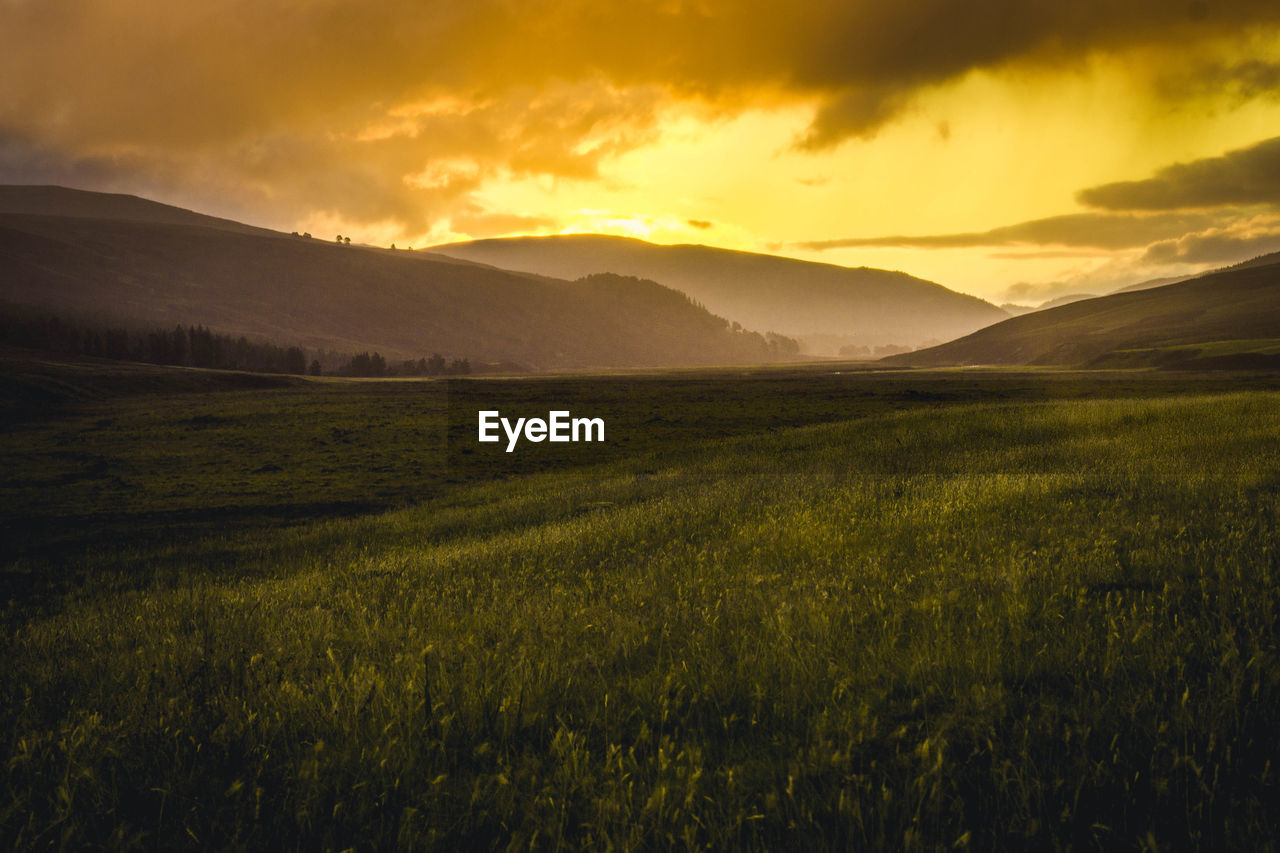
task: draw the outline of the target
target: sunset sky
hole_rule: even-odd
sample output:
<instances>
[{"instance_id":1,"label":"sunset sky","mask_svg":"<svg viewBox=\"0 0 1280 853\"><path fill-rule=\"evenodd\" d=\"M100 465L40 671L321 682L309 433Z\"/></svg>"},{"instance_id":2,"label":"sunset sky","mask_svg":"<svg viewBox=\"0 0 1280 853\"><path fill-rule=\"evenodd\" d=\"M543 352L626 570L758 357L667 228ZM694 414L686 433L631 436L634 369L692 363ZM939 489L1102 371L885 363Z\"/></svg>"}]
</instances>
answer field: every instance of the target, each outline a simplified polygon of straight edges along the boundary
<instances>
[{"instance_id":1,"label":"sunset sky","mask_svg":"<svg viewBox=\"0 0 1280 853\"><path fill-rule=\"evenodd\" d=\"M842 264L900 269L994 301L1031 302L1229 263L1280 248L1280 5L1273 0L1079 0L764 2L760 0L390 0L0 0L0 183L44 183L135 194L265 226L403 247L501 235L602 232L759 251Z\"/></svg>"}]
</instances>

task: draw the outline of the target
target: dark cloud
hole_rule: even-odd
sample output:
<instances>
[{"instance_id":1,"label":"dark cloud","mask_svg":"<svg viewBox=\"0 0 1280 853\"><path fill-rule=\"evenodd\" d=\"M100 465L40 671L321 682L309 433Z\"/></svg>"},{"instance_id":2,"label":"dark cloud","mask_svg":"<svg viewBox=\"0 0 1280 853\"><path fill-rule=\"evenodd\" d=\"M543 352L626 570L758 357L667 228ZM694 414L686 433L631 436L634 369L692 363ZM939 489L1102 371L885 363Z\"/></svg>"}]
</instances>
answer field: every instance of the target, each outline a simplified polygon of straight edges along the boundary
<instances>
[{"instance_id":1,"label":"dark cloud","mask_svg":"<svg viewBox=\"0 0 1280 853\"><path fill-rule=\"evenodd\" d=\"M122 186L133 186L150 171L148 164L128 155L104 156L78 156L65 154L0 126L0 184L56 184L110 190Z\"/></svg>"},{"instance_id":2,"label":"dark cloud","mask_svg":"<svg viewBox=\"0 0 1280 853\"><path fill-rule=\"evenodd\" d=\"M1231 89L1240 100L1247 100L1259 97L1280 97L1280 64L1253 60L1221 65L1212 72L1203 73L1200 80L1206 87L1206 93L1220 92L1225 88Z\"/></svg>"},{"instance_id":3,"label":"dark cloud","mask_svg":"<svg viewBox=\"0 0 1280 853\"><path fill-rule=\"evenodd\" d=\"M60 185L104 192L135 194L249 223L277 227L288 225L290 220L264 221L264 209L255 193L229 192L209 173L202 174L192 164L161 153L152 156L128 151L107 155L91 155L67 153L39 144L0 125L0 184Z\"/></svg>"},{"instance_id":4,"label":"dark cloud","mask_svg":"<svg viewBox=\"0 0 1280 853\"><path fill-rule=\"evenodd\" d=\"M1154 265L1227 263L1280 249L1280 222L1269 215L1258 216L1258 210L1280 207L1280 136L1220 156L1167 166L1148 179L1111 183L1080 191L1077 199L1102 211L1051 217L978 232L914 236L861 237L801 243L796 247L811 250L870 247L949 248L1023 245L1105 250L1146 248L1140 262ZM995 255L997 257L1049 257L1058 254L1041 252Z\"/></svg>"},{"instance_id":5,"label":"dark cloud","mask_svg":"<svg viewBox=\"0 0 1280 853\"><path fill-rule=\"evenodd\" d=\"M1157 86L1161 94L1170 101L1178 101L1189 97L1228 98L1238 103L1260 98L1280 98L1280 64L1256 59L1232 61L1208 60L1167 72L1159 80Z\"/></svg>"},{"instance_id":6,"label":"dark cloud","mask_svg":"<svg viewBox=\"0 0 1280 853\"><path fill-rule=\"evenodd\" d=\"M795 248L814 250L880 247L946 249L1014 245L1061 246L1110 250L1143 247L1157 240L1174 238L1190 231L1205 228L1219 221L1210 214L1136 214L1082 213L1058 216L977 232L914 236L859 237L798 243Z\"/></svg>"},{"instance_id":7,"label":"dark cloud","mask_svg":"<svg viewBox=\"0 0 1280 853\"><path fill-rule=\"evenodd\" d=\"M1280 137L1274 137L1247 148L1229 152L1225 155L1172 165L1160 170L1152 178L1106 184L1084 190L1078 194L1079 201L1092 206L1112 210L1146 211L1260 204L1280 205Z\"/></svg>"},{"instance_id":8,"label":"dark cloud","mask_svg":"<svg viewBox=\"0 0 1280 853\"><path fill-rule=\"evenodd\" d=\"M685 222L692 227L703 230L709 229L713 227L713 223L709 220L695 219L689 219Z\"/></svg>"},{"instance_id":9,"label":"dark cloud","mask_svg":"<svg viewBox=\"0 0 1280 853\"><path fill-rule=\"evenodd\" d=\"M999 259L1082 257L1082 250L1109 251L1146 248L1137 264L1151 266L1225 264L1280 250L1280 215L1268 211L1280 206L1280 140L1279 136L1224 155L1166 167L1147 180L1107 184L1080 192L1079 199L1105 210L1045 218L979 232L910 236L857 237L795 244L794 248L813 250L878 247L941 249L1012 246L1065 247L990 254ZM1066 281L1034 284L1025 282L1010 287L1006 297L1016 300L1075 286L1080 282Z\"/></svg>"},{"instance_id":10,"label":"dark cloud","mask_svg":"<svg viewBox=\"0 0 1280 853\"><path fill-rule=\"evenodd\" d=\"M626 4L552 0L380 0L346 0L174 3L164 0L42 0L0 5L0 30L8 35L0 64L0 102L36 125L105 141L162 140L170 144L201 143L264 130L278 124L325 126L331 118L434 93L485 97L523 86L540 89L552 82L603 79L618 87L655 85L674 92L742 103L772 91L776 96L818 98L823 105L806 141L813 146L872 131L895 113L917 89L951 80L973 69L1000 67L1012 62L1076 62L1093 52L1156 44L1179 46L1238 32L1250 25L1280 23L1280 7L1270 0L1210 4L1202 17L1162 0L1066 3L1059 0L906 0L899 2L828 0L781 4L768 0L642 0Z\"/></svg>"},{"instance_id":11,"label":"dark cloud","mask_svg":"<svg viewBox=\"0 0 1280 853\"><path fill-rule=\"evenodd\" d=\"M1064 2L1060 0L902 0L815 0L787 5L768 0L643 0L624 4L563 0L273 0L185 3L168 0L28 0L0 4L0 124L31 149L8 160L28 163L28 177L70 169L62 183L108 182L139 173L175 192L220 181L215 197L259 199L277 216L289 204L320 212L340 205L347 216L414 224L462 213L469 183L500 173L593 179L601 159L652 140L658 107L672 99L695 100L713 114L780 104L813 104L816 116L797 144L815 150L874 133L909 107L917 93L979 69L1075 65L1098 53L1197 44L1280 23L1280 6L1272 0L1236 0L1191 7L1155 0ZM404 180L457 156L472 157L477 167L456 173L457 182L427 185ZM1242 86L1268 86L1269 70L1240 67L1234 71ZM443 100L459 108L415 113L407 106ZM371 140L368 128L398 121L402 128Z\"/></svg>"},{"instance_id":12,"label":"dark cloud","mask_svg":"<svg viewBox=\"0 0 1280 853\"><path fill-rule=\"evenodd\" d=\"M798 142L799 149L813 151L828 148L852 136L863 137L873 136L881 126L900 111L907 99L908 93L903 87L882 84L861 86L833 95L822 104L807 131Z\"/></svg>"}]
</instances>

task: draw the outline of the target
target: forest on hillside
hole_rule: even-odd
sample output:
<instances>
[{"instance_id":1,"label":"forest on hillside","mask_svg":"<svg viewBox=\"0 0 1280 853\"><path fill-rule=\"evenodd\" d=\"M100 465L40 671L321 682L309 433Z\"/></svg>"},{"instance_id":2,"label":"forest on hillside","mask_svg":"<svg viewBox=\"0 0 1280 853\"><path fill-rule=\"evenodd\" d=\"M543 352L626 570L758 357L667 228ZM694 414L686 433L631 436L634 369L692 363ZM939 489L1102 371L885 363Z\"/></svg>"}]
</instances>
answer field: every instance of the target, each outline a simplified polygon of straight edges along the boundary
<instances>
[{"instance_id":1,"label":"forest on hillside","mask_svg":"<svg viewBox=\"0 0 1280 853\"><path fill-rule=\"evenodd\" d=\"M92 358L163 365L267 373L361 377L468 375L472 369L468 358L447 359L438 353L418 359L390 362L378 352L344 353L322 349L313 350L218 332L200 325L179 325L166 329L98 324L19 308L0 308L0 344L66 358Z\"/></svg>"}]
</instances>

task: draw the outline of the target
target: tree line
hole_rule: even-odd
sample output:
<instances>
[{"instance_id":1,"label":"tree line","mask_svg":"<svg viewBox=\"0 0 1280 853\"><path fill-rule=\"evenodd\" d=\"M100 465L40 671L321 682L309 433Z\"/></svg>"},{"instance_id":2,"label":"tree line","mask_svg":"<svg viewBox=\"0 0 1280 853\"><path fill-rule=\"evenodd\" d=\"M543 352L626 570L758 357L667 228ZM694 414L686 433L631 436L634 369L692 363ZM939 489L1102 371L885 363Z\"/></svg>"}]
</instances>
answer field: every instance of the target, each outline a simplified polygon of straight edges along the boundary
<instances>
[{"instance_id":1,"label":"tree line","mask_svg":"<svg viewBox=\"0 0 1280 853\"><path fill-rule=\"evenodd\" d=\"M365 377L466 375L472 371L468 358L448 360L437 353L428 358L421 358L416 361L406 360L398 364L389 364L383 356L376 352L372 353L363 352L354 356L336 371L338 375Z\"/></svg>"},{"instance_id":2,"label":"tree line","mask_svg":"<svg viewBox=\"0 0 1280 853\"><path fill-rule=\"evenodd\" d=\"M464 375L472 372L468 358L448 361L440 354L390 365L381 354L364 352L353 355L324 350L309 352L301 346L288 346L217 332L200 325L177 325L172 329L143 330L102 326L22 309L0 310L0 342L10 346L67 357L86 357L164 365L272 373L351 376L355 377Z\"/></svg>"}]
</instances>

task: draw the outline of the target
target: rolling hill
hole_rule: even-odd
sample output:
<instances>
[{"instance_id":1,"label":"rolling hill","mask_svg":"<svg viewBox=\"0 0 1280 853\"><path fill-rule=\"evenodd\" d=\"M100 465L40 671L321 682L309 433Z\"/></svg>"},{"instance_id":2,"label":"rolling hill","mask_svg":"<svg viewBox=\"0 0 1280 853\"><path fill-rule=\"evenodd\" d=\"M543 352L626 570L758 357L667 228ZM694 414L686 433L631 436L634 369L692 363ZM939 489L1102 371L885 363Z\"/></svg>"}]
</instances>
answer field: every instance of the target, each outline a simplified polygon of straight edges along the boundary
<instances>
[{"instance_id":1,"label":"rolling hill","mask_svg":"<svg viewBox=\"0 0 1280 853\"><path fill-rule=\"evenodd\" d=\"M255 228L135 198L44 187L0 187L0 302L122 322L157 324L203 324L219 331L311 347L349 351L378 350L392 358L416 358L432 352L479 361L515 362L537 368L641 366L759 362L777 358L791 342L734 329L681 294L656 283L617 276L597 276L574 282L499 270L439 256L341 245Z\"/></svg>"},{"instance_id":2,"label":"rolling hill","mask_svg":"<svg viewBox=\"0 0 1280 853\"><path fill-rule=\"evenodd\" d=\"M946 344L884 359L885 363L915 366L973 365L1054 365L1100 367L1147 366L1199 368L1280 368L1280 261L1251 263L1152 288L1126 291L1015 317Z\"/></svg>"},{"instance_id":3,"label":"rolling hill","mask_svg":"<svg viewBox=\"0 0 1280 853\"><path fill-rule=\"evenodd\" d=\"M37 216L49 216L172 225L186 225L260 236L283 236L278 232L196 212L130 195L91 192L56 186L16 185L0 185L0 214L15 214Z\"/></svg>"},{"instance_id":4,"label":"rolling hill","mask_svg":"<svg viewBox=\"0 0 1280 853\"><path fill-rule=\"evenodd\" d=\"M868 268L853 268L695 245L662 246L635 239L600 235L560 236L494 239L437 246L427 251L503 268L567 278L602 272L643 277L682 291L712 311L749 328L770 329L801 340L814 354L835 354L841 346L919 345L928 341L947 340L1007 318L1009 314L990 303L902 273Z\"/></svg>"},{"instance_id":5,"label":"rolling hill","mask_svg":"<svg viewBox=\"0 0 1280 853\"><path fill-rule=\"evenodd\" d=\"M1187 280L1190 276L1173 276L1163 277L1141 281L1115 289L1111 293L1117 293L1149 289Z\"/></svg>"}]
</instances>

